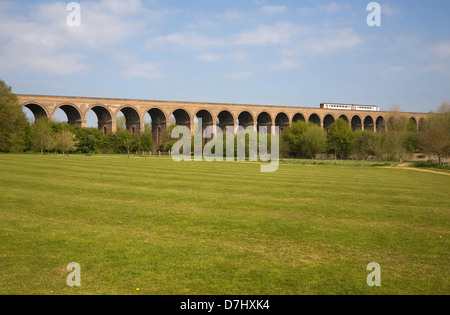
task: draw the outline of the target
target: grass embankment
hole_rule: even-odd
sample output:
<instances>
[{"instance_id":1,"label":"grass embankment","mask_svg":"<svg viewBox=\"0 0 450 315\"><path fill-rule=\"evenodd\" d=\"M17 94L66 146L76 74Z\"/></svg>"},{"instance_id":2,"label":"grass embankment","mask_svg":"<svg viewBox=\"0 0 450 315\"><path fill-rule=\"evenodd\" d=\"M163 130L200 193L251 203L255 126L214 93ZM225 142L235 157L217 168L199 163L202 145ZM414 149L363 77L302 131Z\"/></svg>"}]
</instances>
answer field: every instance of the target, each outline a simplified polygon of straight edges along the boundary
<instances>
[{"instance_id":1,"label":"grass embankment","mask_svg":"<svg viewBox=\"0 0 450 315\"><path fill-rule=\"evenodd\" d=\"M0 294L309 294L448 294L450 290L448 262L450 253L450 231L449 176L390 168L324 165L281 165L277 173L260 173L260 166L254 163L196 162L175 163L169 158L146 158L119 156L66 156L0 155ZM366 267L371 261L381 264L382 287L368 287ZM75 261L81 265L81 287L68 287L66 265Z\"/></svg>"}]
</instances>

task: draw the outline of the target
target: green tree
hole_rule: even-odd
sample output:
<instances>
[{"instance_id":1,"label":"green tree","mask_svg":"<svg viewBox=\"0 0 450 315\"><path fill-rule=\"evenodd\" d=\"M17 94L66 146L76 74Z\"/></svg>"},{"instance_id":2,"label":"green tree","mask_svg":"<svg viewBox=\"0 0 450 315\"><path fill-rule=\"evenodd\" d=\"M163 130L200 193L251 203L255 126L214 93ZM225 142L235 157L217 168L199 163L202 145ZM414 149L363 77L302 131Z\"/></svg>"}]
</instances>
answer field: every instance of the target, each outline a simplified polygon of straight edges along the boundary
<instances>
[{"instance_id":1,"label":"green tree","mask_svg":"<svg viewBox=\"0 0 450 315\"><path fill-rule=\"evenodd\" d=\"M304 157L309 158L315 158L316 155L325 152L327 147L327 140L325 132L322 128L313 123L308 124L300 145L301 147L301 153Z\"/></svg>"},{"instance_id":2,"label":"green tree","mask_svg":"<svg viewBox=\"0 0 450 315\"><path fill-rule=\"evenodd\" d=\"M76 150L77 143L75 134L74 134L70 131L66 129L63 129L55 135L54 139L55 149L59 151L64 155L65 155L72 151Z\"/></svg>"},{"instance_id":3,"label":"green tree","mask_svg":"<svg viewBox=\"0 0 450 315\"><path fill-rule=\"evenodd\" d=\"M140 146L140 136L136 134L131 134L129 131L125 130L118 130L115 135L117 140L118 146L119 144L118 149L123 153L127 153L128 157L130 156L130 152L139 150Z\"/></svg>"},{"instance_id":4,"label":"green tree","mask_svg":"<svg viewBox=\"0 0 450 315\"><path fill-rule=\"evenodd\" d=\"M0 80L0 152L20 152L24 150L25 144L26 129L28 124L27 119L19 103L16 95L12 92L12 88L6 84L3 80Z\"/></svg>"},{"instance_id":5,"label":"green tree","mask_svg":"<svg viewBox=\"0 0 450 315\"><path fill-rule=\"evenodd\" d=\"M42 156L45 151L50 151L53 147L54 143L53 132L51 125L47 120L43 119L37 119L31 127L31 140L32 148L41 152Z\"/></svg>"},{"instance_id":6,"label":"green tree","mask_svg":"<svg viewBox=\"0 0 450 315\"><path fill-rule=\"evenodd\" d=\"M165 152L170 152L172 148L172 147L179 139L175 139L171 138L171 136L173 129L178 125L174 124L163 130L161 134L159 147L157 149L158 151Z\"/></svg>"},{"instance_id":7,"label":"green tree","mask_svg":"<svg viewBox=\"0 0 450 315\"><path fill-rule=\"evenodd\" d=\"M420 146L426 154L431 154L437 156L439 165L442 161L442 158L446 158L450 156L450 103L443 103L436 113L430 113L426 120L419 135L419 144Z\"/></svg>"},{"instance_id":8,"label":"green tree","mask_svg":"<svg viewBox=\"0 0 450 315\"><path fill-rule=\"evenodd\" d=\"M301 144L302 138L307 128L307 123L302 121L298 121L293 123L289 127L285 129L281 137L285 146L286 146L289 154L294 157L301 157Z\"/></svg>"},{"instance_id":9,"label":"green tree","mask_svg":"<svg viewBox=\"0 0 450 315\"><path fill-rule=\"evenodd\" d=\"M76 135L77 143L77 153L93 153L102 151L103 141L103 135L101 131L97 128L83 128L80 126L76 126L66 125L65 128L69 130Z\"/></svg>"},{"instance_id":10,"label":"green tree","mask_svg":"<svg viewBox=\"0 0 450 315\"><path fill-rule=\"evenodd\" d=\"M353 152L357 158L365 160L373 156L379 156L380 152L380 135L371 131L365 130L360 130L355 132L355 135L353 143Z\"/></svg>"},{"instance_id":11,"label":"green tree","mask_svg":"<svg viewBox=\"0 0 450 315\"><path fill-rule=\"evenodd\" d=\"M402 160L407 152L406 145L407 135L408 119L400 115L400 111L396 108L393 108L387 121L387 131L383 134L382 139L383 152L388 160Z\"/></svg>"},{"instance_id":12,"label":"green tree","mask_svg":"<svg viewBox=\"0 0 450 315\"><path fill-rule=\"evenodd\" d=\"M144 152L148 152L152 151L153 145L153 139L151 131L149 132L145 131L141 136L141 148Z\"/></svg>"},{"instance_id":13,"label":"green tree","mask_svg":"<svg viewBox=\"0 0 450 315\"><path fill-rule=\"evenodd\" d=\"M333 154L341 159L343 158L347 158L351 151L353 143L354 137L354 133L348 123L348 122L340 118L334 122L330 128L327 135L327 139L328 149L329 153Z\"/></svg>"},{"instance_id":14,"label":"green tree","mask_svg":"<svg viewBox=\"0 0 450 315\"><path fill-rule=\"evenodd\" d=\"M303 121L297 121L283 131L282 138L282 145L289 154L291 156L299 158L314 158L317 154L325 152L326 146L326 134L320 127L313 123L309 122L307 123Z\"/></svg>"},{"instance_id":15,"label":"green tree","mask_svg":"<svg viewBox=\"0 0 450 315\"><path fill-rule=\"evenodd\" d=\"M415 121L411 120L407 124L406 128L405 143L405 147L406 151L412 154L413 153L417 150L419 141L418 136L417 125Z\"/></svg>"}]
</instances>

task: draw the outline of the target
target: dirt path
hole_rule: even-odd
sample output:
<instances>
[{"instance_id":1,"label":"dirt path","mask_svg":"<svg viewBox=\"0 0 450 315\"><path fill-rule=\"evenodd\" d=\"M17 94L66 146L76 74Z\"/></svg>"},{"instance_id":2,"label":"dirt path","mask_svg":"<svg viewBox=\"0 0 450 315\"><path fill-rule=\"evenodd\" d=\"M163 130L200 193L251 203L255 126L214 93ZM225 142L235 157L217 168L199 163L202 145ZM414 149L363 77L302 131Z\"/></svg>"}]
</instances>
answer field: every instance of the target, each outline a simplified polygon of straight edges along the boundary
<instances>
[{"instance_id":1,"label":"dirt path","mask_svg":"<svg viewBox=\"0 0 450 315\"><path fill-rule=\"evenodd\" d=\"M403 163L393 167L388 167L386 168L400 169L404 169L416 171L431 173L445 175L449 176L450 174L450 173L441 171L425 169L418 168L408 166L411 164L407 163Z\"/></svg>"}]
</instances>

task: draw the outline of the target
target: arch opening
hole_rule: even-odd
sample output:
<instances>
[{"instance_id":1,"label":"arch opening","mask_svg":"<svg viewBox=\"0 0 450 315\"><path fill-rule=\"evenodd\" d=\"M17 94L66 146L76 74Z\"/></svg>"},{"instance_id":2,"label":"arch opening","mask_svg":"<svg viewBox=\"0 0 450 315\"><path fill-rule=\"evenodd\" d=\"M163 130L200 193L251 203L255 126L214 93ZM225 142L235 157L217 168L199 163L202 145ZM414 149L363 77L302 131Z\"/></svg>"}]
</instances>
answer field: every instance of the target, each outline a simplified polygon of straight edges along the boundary
<instances>
[{"instance_id":1,"label":"arch opening","mask_svg":"<svg viewBox=\"0 0 450 315\"><path fill-rule=\"evenodd\" d=\"M419 130L418 129L418 124L415 118L413 117L411 117L408 122L408 130L413 131Z\"/></svg>"},{"instance_id":2,"label":"arch opening","mask_svg":"<svg viewBox=\"0 0 450 315\"><path fill-rule=\"evenodd\" d=\"M146 117L149 117L148 124L146 120L145 126L145 132L151 132L152 134L153 145L156 149L162 142L162 136L163 132L167 129L167 121L166 116L163 111L157 108L153 108L146 112Z\"/></svg>"},{"instance_id":3,"label":"arch opening","mask_svg":"<svg viewBox=\"0 0 450 315\"><path fill-rule=\"evenodd\" d=\"M358 116L354 116L352 119L351 123L351 127L353 131L362 130L362 125L361 118Z\"/></svg>"},{"instance_id":4,"label":"arch opening","mask_svg":"<svg viewBox=\"0 0 450 315\"><path fill-rule=\"evenodd\" d=\"M47 113L43 107L37 104L27 104L23 106L25 110L24 111L29 121L32 122L39 119L49 119Z\"/></svg>"},{"instance_id":5,"label":"arch opening","mask_svg":"<svg viewBox=\"0 0 450 315\"><path fill-rule=\"evenodd\" d=\"M289 117L284 113L279 113L276 117L275 121L275 125L278 127L279 127L280 134L283 133L284 130L289 127L290 122L289 121Z\"/></svg>"},{"instance_id":6,"label":"arch opening","mask_svg":"<svg viewBox=\"0 0 450 315\"><path fill-rule=\"evenodd\" d=\"M76 125L81 126L82 122L82 121L81 115L77 108L71 105L61 105L55 112L54 117L53 115L53 120L58 121L65 122L71 125ZM64 116L64 114L67 118L66 120Z\"/></svg>"},{"instance_id":7,"label":"arch opening","mask_svg":"<svg viewBox=\"0 0 450 315\"><path fill-rule=\"evenodd\" d=\"M303 115L299 113L298 113L296 114L295 114L292 120L293 123L298 121L302 121L304 122L306 121L304 115Z\"/></svg>"},{"instance_id":8,"label":"arch opening","mask_svg":"<svg viewBox=\"0 0 450 315\"><path fill-rule=\"evenodd\" d=\"M141 122L139 114L134 108L129 107L125 107L120 110L120 111L123 115L125 118L125 129L129 131L130 133L135 134L140 134L141 132ZM121 117L118 113L117 117Z\"/></svg>"},{"instance_id":9,"label":"arch opening","mask_svg":"<svg viewBox=\"0 0 450 315\"><path fill-rule=\"evenodd\" d=\"M266 131L269 135L271 133L272 125L272 119L270 115L266 112L263 112L259 114L257 120L257 130L259 133L260 127L267 127Z\"/></svg>"},{"instance_id":10,"label":"arch opening","mask_svg":"<svg viewBox=\"0 0 450 315\"><path fill-rule=\"evenodd\" d=\"M249 112L245 111L241 113L240 114L238 118L238 126L243 126L241 127L246 128L250 126L254 126L254 121L253 117Z\"/></svg>"},{"instance_id":11,"label":"arch opening","mask_svg":"<svg viewBox=\"0 0 450 315\"><path fill-rule=\"evenodd\" d=\"M222 131L224 134L227 130L227 127L233 127L233 133L234 133L236 125L233 115L228 111L223 111L218 114L216 123L217 125Z\"/></svg>"},{"instance_id":12,"label":"arch opening","mask_svg":"<svg viewBox=\"0 0 450 315\"><path fill-rule=\"evenodd\" d=\"M331 127L335 120L333 116L329 114L327 115L326 115L324 119L323 125L324 131L325 129L328 133L328 131Z\"/></svg>"},{"instance_id":13,"label":"arch opening","mask_svg":"<svg viewBox=\"0 0 450 315\"><path fill-rule=\"evenodd\" d=\"M342 119L348 123L349 121L347 116L346 115L342 115L338 118L341 119Z\"/></svg>"},{"instance_id":14,"label":"arch opening","mask_svg":"<svg viewBox=\"0 0 450 315\"><path fill-rule=\"evenodd\" d=\"M376 131L379 132L385 132L386 130L386 123L384 118L380 116L380 117L377 118L376 123Z\"/></svg>"},{"instance_id":15,"label":"arch opening","mask_svg":"<svg viewBox=\"0 0 450 315\"><path fill-rule=\"evenodd\" d=\"M110 112L105 107L101 106L93 106L89 111L87 115L87 126L90 127L97 127L105 136L105 134L113 132L112 123L112 116Z\"/></svg>"},{"instance_id":16,"label":"arch opening","mask_svg":"<svg viewBox=\"0 0 450 315\"><path fill-rule=\"evenodd\" d=\"M308 121L313 123L319 126L320 128L321 126L321 122L320 117L316 114L312 114L309 118L309 120Z\"/></svg>"},{"instance_id":17,"label":"arch opening","mask_svg":"<svg viewBox=\"0 0 450 315\"><path fill-rule=\"evenodd\" d=\"M364 130L375 131L375 125L373 120L371 116L367 116L364 120Z\"/></svg>"}]
</instances>

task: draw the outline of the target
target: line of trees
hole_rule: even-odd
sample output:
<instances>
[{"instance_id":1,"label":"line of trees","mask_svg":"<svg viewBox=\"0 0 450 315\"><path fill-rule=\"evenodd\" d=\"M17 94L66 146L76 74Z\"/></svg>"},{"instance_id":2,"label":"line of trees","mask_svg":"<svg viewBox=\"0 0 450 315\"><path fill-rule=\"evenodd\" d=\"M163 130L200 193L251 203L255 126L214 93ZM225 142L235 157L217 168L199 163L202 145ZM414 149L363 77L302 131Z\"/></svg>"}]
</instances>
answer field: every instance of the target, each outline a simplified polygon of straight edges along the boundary
<instances>
[{"instance_id":1,"label":"line of trees","mask_svg":"<svg viewBox=\"0 0 450 315\"><path fill-rule=\"evenodd\" d=\"M301 158L313 158L320 155L342 159L352 158L365 160L370 159L399 161L417 153L423 153L431 156L435 156L440 165L443 159L450 157L450 103L443 103L436 113L431 113L418 131L416 123L401 116L397 110L393 110L387 122L386 131L376 133L372 131L363 130L353 131L347 122L342 119L336 120L327 132L314 123L299 121L294 123L284 131L282 136L281 155L286 157Z\"/></svg>"},{"instance_id":2,"label":"line of trees","mask_svg":"<svg viewBox=\"0 0 450 315\"><path fill-rule=\"evenodd\" d=\"M34 151L43 153L48 152L58 152L63 154L72 153L106 153L127 154L128 156L133 152L151 152L153 145L152 136L150 132L146 132L143 134L132 134L126 130L120 130L113 134L103 135L101 131L96 128L84 128L67 124L53 122L45 120L37 120L27 128L24 151Z\"/></svg>"}]
</instances>

